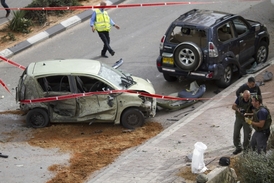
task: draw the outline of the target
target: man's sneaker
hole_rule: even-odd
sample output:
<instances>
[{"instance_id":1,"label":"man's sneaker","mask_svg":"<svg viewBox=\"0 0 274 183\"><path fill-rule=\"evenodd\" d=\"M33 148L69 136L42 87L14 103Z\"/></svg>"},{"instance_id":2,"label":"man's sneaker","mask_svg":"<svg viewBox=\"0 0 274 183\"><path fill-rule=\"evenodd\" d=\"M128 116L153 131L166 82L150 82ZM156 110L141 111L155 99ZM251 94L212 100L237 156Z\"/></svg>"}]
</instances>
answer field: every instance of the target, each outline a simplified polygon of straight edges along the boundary
<instances>
[{"instance_id":1,"label":"man's sneaker","mask_svg":"<svg viewBox=\"0 0 274 183\"><path fill-rule=\"evenodd\" d=\"M236 149L233 153L234 155L238 154L242 152L242 149Z\"/></svg>"},{"instance_id":2,"label":"man's sneaker","mask_svg":"<svg viewBox=\"0 0 274 183\"><path fill-rule=\"evenodd\" d=\"M113 50L110 54L113 56L114 56L115 52Z\"/></svg>"}]
</instances>

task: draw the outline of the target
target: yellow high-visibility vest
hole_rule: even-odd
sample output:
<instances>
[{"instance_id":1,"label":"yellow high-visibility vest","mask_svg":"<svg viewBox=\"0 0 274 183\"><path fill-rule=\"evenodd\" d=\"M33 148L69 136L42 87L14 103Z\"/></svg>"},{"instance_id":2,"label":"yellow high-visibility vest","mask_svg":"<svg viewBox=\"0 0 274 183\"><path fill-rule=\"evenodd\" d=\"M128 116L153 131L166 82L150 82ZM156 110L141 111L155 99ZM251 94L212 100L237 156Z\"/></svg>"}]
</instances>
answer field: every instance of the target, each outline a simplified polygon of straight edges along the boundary
<instances>
[{"instance_id":1,"label":"yellow high-visibility vest","mask_svg":"<svg viewBox=\"0 0 274 183\"><path fill-rule=\"evenodd\" d=\"M105 11L102 12L98 9L95 10L96 16L96 20L94 26L95 24L95 29L100 32L103 31L109 31L111 27L110 23L110 19L107 12Z\"/></svg>"}]
</instances>

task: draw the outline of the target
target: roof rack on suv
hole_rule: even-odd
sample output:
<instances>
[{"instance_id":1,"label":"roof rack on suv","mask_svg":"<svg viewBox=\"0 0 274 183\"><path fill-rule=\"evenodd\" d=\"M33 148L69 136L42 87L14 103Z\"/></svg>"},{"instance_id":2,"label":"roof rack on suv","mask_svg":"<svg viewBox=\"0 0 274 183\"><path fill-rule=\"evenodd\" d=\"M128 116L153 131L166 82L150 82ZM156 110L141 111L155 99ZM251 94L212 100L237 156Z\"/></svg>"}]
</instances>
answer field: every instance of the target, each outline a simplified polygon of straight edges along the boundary
<instances>
[{"instance_id":1,"label":"roof rack on suv","mask_svg":"<svg viewBox=\"0 0 274 183\"><path fill-rule=\"evenodd\" d=\"M233 14L228 14L216 20L215 24L225 20L235 15Z\"/></svg>"},{"instance_id":2,"label":"roof rack on suv","mask_svg":"<svg viewBox=\"0 0 274 183\"><path fill-rule=\"evenodd\" d=\"M183 19L191 14L192 14L197 11L198 11L198 9L195 9L191 10L181 15L176 19L181 20Z\"/></svg>"}]
</instances>

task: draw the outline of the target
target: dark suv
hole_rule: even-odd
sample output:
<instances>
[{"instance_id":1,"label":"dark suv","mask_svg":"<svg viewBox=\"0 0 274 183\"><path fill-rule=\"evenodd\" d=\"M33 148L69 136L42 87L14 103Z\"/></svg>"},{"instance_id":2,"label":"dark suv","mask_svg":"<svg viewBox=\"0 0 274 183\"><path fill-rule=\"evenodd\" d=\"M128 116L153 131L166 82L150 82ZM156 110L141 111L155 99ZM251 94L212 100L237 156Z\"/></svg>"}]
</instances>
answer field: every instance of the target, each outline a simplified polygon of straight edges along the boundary
<instances>
[{"instance_id":1,"label":"dark suv","mask_svg":"<svg viewBox=\"0 0 274 183\"><path fill-rule=\"evenodd\" d=\"M156 59L158 71L163 73L165 80L170 81L176 81L178 77L206 80L216 80L216 85L223 88L231 85L232 76L237 70L239 74L245 74L246 67L255 62L260 63L266 62L268 55L269 35L265 26L258 22L244 19L242 16L216 11L194 9L184 14L183 14L173 21L162 38L160 45L160 56Z\"/></svg>"}]
</instances>

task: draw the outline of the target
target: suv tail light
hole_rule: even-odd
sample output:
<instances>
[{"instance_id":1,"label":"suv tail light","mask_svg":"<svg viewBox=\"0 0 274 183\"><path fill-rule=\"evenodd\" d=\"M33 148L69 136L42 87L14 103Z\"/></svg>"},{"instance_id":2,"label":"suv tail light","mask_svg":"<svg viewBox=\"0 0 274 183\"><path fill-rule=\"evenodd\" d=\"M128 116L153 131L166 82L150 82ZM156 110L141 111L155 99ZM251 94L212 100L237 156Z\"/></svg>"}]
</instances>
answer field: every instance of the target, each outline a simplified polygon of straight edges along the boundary
<instances>
[{"instance_id":1,"label":"suv tail light","mask_svg":"<svg viewBox=\"0 0 274 183\"><path fill-rule=\"evenodd\" d=\"M164 35L161 39L160 46L160 50L164 49L163 48L163 44L165 40L166 36Z\"/></svg>"},{"instance_id":2,"label":"suv tail light","mask_svg":"<svg viewBox=\"0 0 274 183\"><path fill-rule=\"evenodd\" d=\"M216 47L213 43L214 42L209 42L208 45L209 53L209 57L218 57L218 51Z\"/></svg>"}]
</instances>

